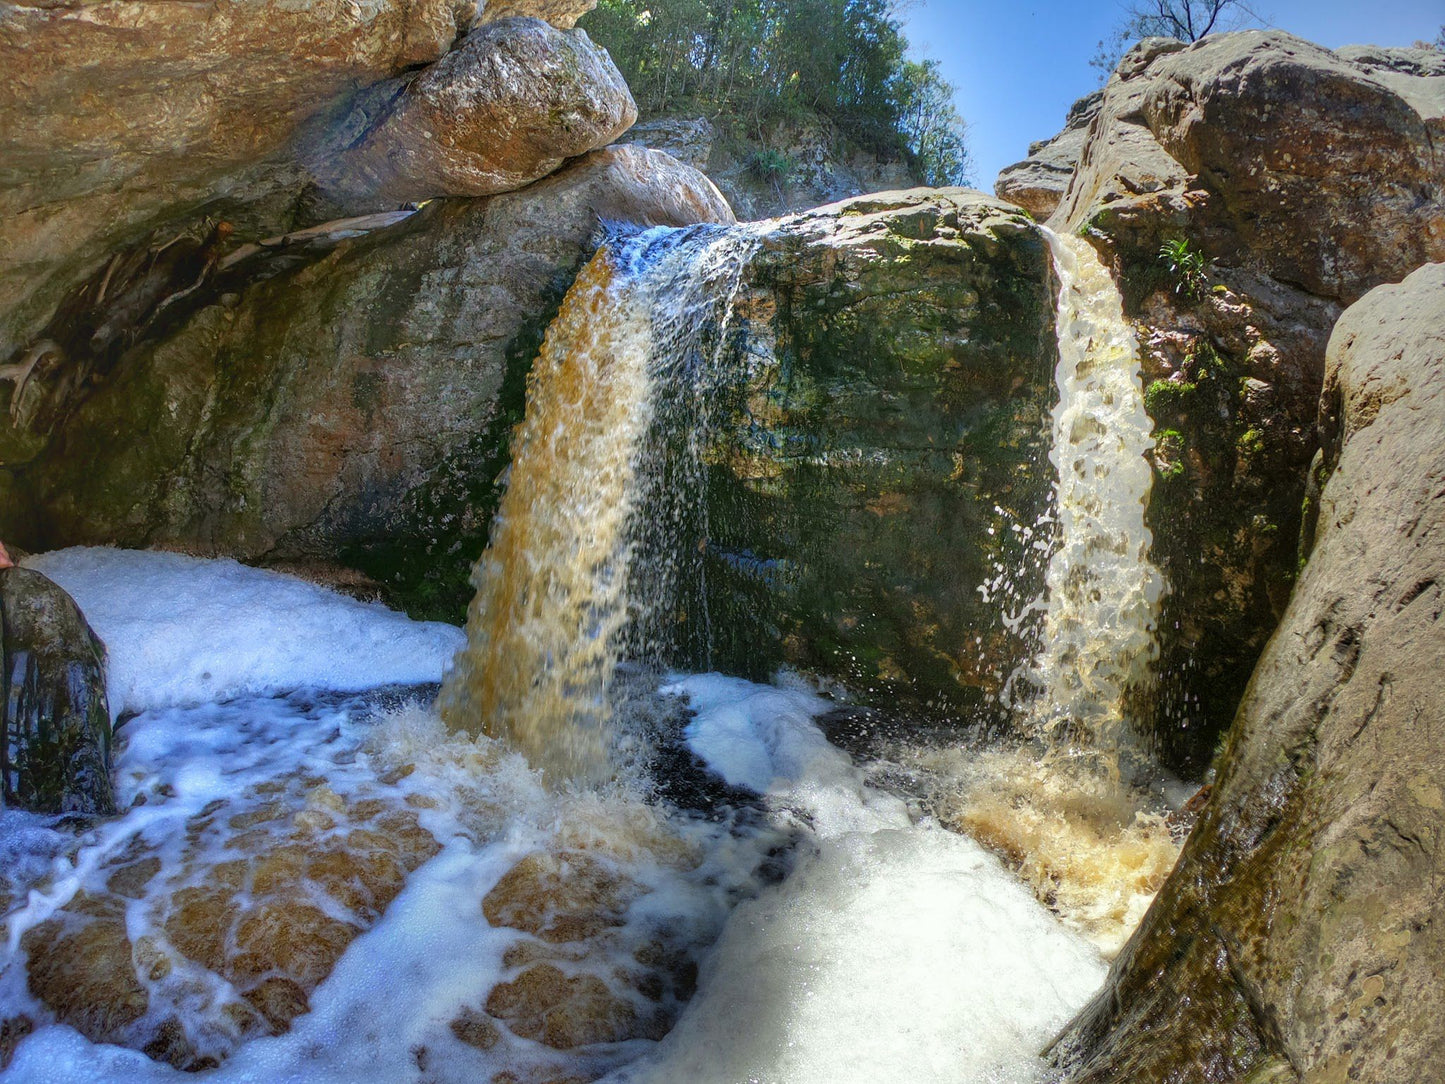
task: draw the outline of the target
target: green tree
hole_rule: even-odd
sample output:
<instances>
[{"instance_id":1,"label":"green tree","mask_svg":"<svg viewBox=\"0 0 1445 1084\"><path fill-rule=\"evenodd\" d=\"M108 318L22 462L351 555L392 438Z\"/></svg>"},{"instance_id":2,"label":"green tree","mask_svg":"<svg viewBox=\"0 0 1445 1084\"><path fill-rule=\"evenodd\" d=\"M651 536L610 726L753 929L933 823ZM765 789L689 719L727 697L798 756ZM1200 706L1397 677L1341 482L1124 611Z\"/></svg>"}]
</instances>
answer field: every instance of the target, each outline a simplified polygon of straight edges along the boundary
<instances>
[{"instance_id":1,"label":"green tree","mask_svg":"<svg viewBox=\"0 0 1445 1084\"><path fill-rule=\"evenodd\" d=\"M940 76L935 63L911 63L892 0L668 0L602 0L581 24L613 57L631 87L644 117L691 111L707 114L722 131L757 145L766 143L767 128L781 121L822 117L852 142L882 157L909 157L924 176L957 181L966 168L965 128L952 103L953 89Z\"/></svg>"},{"instance_id":2,"label":"green tree","mask_svg":"<svg viewBox=\"0 0 1445 1084\"><path fill-rule=\"evenodd\" d=\"M901 126L924 183L935 186L955 185L967 182L971 171L966 138L966 125L954 106L954 88L942 78L936 61L906 62L899 73L899 98L902 105Z\"/></svg>"}]
</instances>

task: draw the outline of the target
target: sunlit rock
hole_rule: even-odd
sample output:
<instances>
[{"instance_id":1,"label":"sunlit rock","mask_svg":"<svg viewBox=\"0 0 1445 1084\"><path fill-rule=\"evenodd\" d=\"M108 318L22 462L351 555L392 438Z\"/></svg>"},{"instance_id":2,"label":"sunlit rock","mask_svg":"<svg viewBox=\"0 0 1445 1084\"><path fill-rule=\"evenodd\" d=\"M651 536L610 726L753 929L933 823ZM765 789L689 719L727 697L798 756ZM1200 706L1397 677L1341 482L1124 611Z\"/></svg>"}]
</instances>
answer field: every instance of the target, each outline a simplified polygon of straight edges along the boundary
<instances>
[{"instance_id":1,"label":"sunlit rock","mask_svg":"<svg viewBox=\"0 0 1445 1084\"><path fill-rule=\"evenodd\" d=\"M1028 158L1002 169L993 186L999 197L1024 208L1036 219L1043 221L1054 213L1067 190L1084 148L1089 126L1098 114L1103 100L1103 90L1097 90L1079 99L1069 110L1063 130L1054 137L1030 144Z\"/></svg>"},{"instance_id":2,"label":"sunlit rock","mask_svg":"<svg viewBox=\"0 0 1445 1084\"><path fill-rule=\"evenodd\" d=\"M469 35L457 49L415 76L371 88L307 159L326 192L353 209L392 209L397 203L446 196L483 196L514 190L551 173L567 159L608 144L636 120L636 107L624 80L607 54L579 30L560 31L536 19L508 19L490 23Z\"/></svg>"}]
</instances>

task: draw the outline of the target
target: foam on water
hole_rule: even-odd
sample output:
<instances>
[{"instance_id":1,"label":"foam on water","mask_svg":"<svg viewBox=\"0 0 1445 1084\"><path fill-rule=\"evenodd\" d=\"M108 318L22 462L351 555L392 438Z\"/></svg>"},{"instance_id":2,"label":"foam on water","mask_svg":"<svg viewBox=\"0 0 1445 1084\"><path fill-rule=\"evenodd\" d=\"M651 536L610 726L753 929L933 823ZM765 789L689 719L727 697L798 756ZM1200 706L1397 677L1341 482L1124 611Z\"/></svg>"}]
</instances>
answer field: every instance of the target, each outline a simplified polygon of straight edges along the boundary
<instances>
[{"instance_id":1,"label":"foam on water","mask_svg":"<svg viewBox=\"0 0 1445 1084\"><path fill-rule=\"evenodd\" d=\"M108 649L109 701L113 715L309 687L354 691L391 683L437 682L464 640L460 630L444 624L415 622L378 604L363 603L287 575L247 567L231 560L205 560L177 554L96 548L73 548L30 557L23 564L50 577L71 594Z\"/></svg>"},{"instance_id":2,"label":"foam on water","mask_svg":"<svg viewBox=\"0 0 1445 1084\"><path fill-rule=\"evenodd\" d=\"M229 1082L478 1081L509 1073L522 1082L605 1075L615 1081L1027 1081L1042 1070L1035 1051L1102 980L1101 960L974 842L910 817L904 803L871 787L813 721L830 704L806 689L706 675L676 678L666 691L696 709L684 738L722 777L763 794L761 815L707 821L652 803L637 782L593 790L549 789L523 759L492 740L448 733L425 702L389 694L296 693L187 707L151 707L119 728L116 773L123 816L80 831L12 812L0 813L0 844L16 881L0 947L0 1020L27 1016L36 1024L0 1078L9 1082L176 1081L195 1078L125 1046L92 1041L60 1022L27 984L26 935L104 921L111 905L149 999L146 1015L115 1030L116 1040L136 1045L153 1033L221 1063L203 1078ZM100 620L129 705L192 699L207 687L297 688L319 675L338 683L373 663L365 653L378 643L435 645L437 632L300 584L282 589L231 564L88 550L83 560L44 558L87 600L115 608ZM214 960L189 944L179 901L227 883L247 885L227 905L309 907L352 931L307 992L308 1009L271 1036L243 997L254 973L223 945ZM496 996L543 972L564 976L628 1027L567 1050ZM425 832L403 884L379 908L304 863L314 847L328 859ZM526 928L565 906L555 898L496 898L531 858L593 877L586 936ZM254 631L276 633L291 616L265 607L295 592L315 592L328 635L267 636L269 648L216 678L220 644L243 644ZM157 857L151 880L120 892L115 876ZM671 981L688 959L702 963L697 996ZM153 643L163 694L149 694L141 676ZM275 946L282 969L314 945ZM125 597L163 625L127 618Z\"/></svg>"}]
</instances>

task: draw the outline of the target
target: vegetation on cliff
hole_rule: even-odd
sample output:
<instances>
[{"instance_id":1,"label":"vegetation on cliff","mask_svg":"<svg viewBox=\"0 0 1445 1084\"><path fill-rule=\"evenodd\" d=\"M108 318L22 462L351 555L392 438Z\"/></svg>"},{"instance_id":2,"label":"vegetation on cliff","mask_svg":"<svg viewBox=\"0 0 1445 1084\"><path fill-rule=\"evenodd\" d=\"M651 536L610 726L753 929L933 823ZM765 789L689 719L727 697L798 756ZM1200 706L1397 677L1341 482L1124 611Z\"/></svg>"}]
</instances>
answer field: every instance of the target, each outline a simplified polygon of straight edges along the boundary
<instances>
[{"instance_id":1,"label":"vegetation on cliff","mask_svg":"<svg viewBox=\"0 0 1445 1084\"><path fill-rule=\"evenodd\" d=\"M908 160L921 181L934 185L958 184L969 173L964 123L952 103L953 88L942 79L935 61L910 61L894 0L728 0L714 5L698 0L603 0L580 24L609 51L631 87L644 117L692 112L707 115L732 142L753 146L762 169L787 170L769 136L779 124L820 120L837 132L837 139L883 158Z\"/></svg>"}]
</instances>

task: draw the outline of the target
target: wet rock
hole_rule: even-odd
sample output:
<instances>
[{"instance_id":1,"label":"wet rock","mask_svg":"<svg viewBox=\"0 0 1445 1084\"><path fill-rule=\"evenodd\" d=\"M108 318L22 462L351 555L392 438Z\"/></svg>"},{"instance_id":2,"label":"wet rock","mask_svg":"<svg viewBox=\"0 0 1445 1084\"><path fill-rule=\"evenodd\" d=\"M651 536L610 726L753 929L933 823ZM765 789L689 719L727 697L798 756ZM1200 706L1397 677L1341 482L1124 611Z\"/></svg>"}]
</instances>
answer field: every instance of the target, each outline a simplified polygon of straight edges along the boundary
<instances>
[{"instance_id":1,"label":"wet rock","mask_svg":"<svg viewBox=\"0 0 1445 1084\"><path fill-rule=\"evenodd\" d=\"M110 767L111 723L105 684L105 650L70 597L47 577L22 567L0 568L0 740L0 780L4 804L41 812L103 814L115 812Z\"/></svg>"},{"instance_id":2,"label":"wet rock","mask_svg":"<svg viewBox=\"0 0 1445 1084\"><path fill-rule=\"evenodd\" d=\"M491 925L516 928L553 943L586 941L602 931L622 924L625 909L641 888L585 853L541 853L526 857L509 870L483 900L482 911Z\"/></svg>"},{"instance_id":3,"label":"wet rock","mask_svg":"<svg viewBox=\"0 0 1445 1084\"><path fill-rule=\"evenodd\" d=\"M1420 268L1399 285L1378 287L1344 314L1330 339L1328 375L1320 415L1325 483L1311 552L1283 622L1262 659L1228 737L1216 784L1177 866L1095 1002L1068 1028L1057 1048L1079 1084L1147 1080L1436 1080L1445 1031L1438 1005L1445 941L1437 918L1445 813L1445 759L1432 729L1445 708L1437 676L1444 663L1445 499L1445 263Z\"/></svg>"},{"instance_id":4,"label":"wet rock","mask_svg":"<svg viewBox=\"0 0 1445 1084\"><path fill-rule=\"evenodd\" d=\"M1030 532L1047 505L1053 476L1045 455L1055 353L1050 259L1042 238L1020 211L977 191L917 189L858 198L781 220L765 234L737 297L730 369L740 381L714 403L717 444L711 451L706 575L708 619L714 668L766 678L782 661L839 680L867 703L930 705L940 714L998 710L995 695L1028 646L1000 617L1041 590L1041 555Z\"/></svg>"},{"instance_id":5,"label":"wet rock","mask_svg":"<svg viewBox=\"0 0 1445 1084\"><path fill-rule=\"evenodd\" d=\"M1139 323L1149 410L1156 423L1156 483L1148 519L1155 538L1154 557L1171 586L1160 621L1160 683L1138 707L1167 761L1189 776L1202 772L1233 715L1257 658L1284 610L1298 567L1298 540L1308 467L1318 447L1314 424L1330 330L1344 305L1377 284L1396 280L1426 260L1445 258L1445 164L1438 135L1445 120L1445 77L1433 54L1416 50L1325 50L1280 32L1214 35L1196 44L1150 38L1126 55L1107 87L1068 192L1049 224L1058 231L1084 231L1112 262L1131 317Z\"/></svg>"},{"instance_id":6,"label":"wet rock","mask_svg":"<svg viewBox=\"0 0 1445 1084\"><path fill-rule=\"evenodd\" d=\"M153 1058L192 1071L216 1066L246 1039L286 1032L295 1017L310 1010L309 994L327 978L350 943L377 921L404 886L407 875L441 850L439 844L395 798L341 798L316 780L288 776L236 797L236 813L219 801L186 822L181 862L164 864L150 848L166 846L138 838L98 869L95 888L84 888L46 920L25 931L20 940L28 990L59 1020L96 1042L112 1042L140 1050ZM126 915L137 900L149 931L133 938Z\"/></svg>"},{"instance_id":7,"label":"wet rock","mask_svg":"<svg viewBox=\"0 0 1445 1084\"><path fill-rule=\"evenodd\" d=\"M514 981L498 984L487 998L486 1010L491 1016L504 1021L513 1033L523 1038L534 1039L552 1048L565 1050L594 1043L617 1042L640 1036L636 1011L631 1004L613 994L602 980L591 974L569 976L552 964L538 964L526 969Z\"/></svg>"},{"instance_id":8,"label":"wet rock","mask_svg":"<svg viewBox=\"0 0 1445 1084\"><path fill-rule=\"evenodd\" d=\"M480 200L437 203L392 225L314 250L286 244L251 257L259 280L237 285L235 295L214 297L173 332L131 348L72 414L24 476L34 506L0 505L0 537L23 530L41 547L90 541L163 546L306 566L358 567L416 613L456 620L469 600L468 567L485 540L513 425L521 418L526 375L550 315L599 236L599 222L678 225L731 219L731 211L708 180L664 155L632 146L597 151L523 191Z\"/></svg>"},{"instance_id":9,"label":"wet rock","mask_svg":"<svg viewBox=\"0 0 1445 1084\"><path fill-rule=\"evenodd\" d=\"M1104 91L1097 90L1076 101L1067 114L1064 129L1054 137L1031 144L1027 158L1003 169L995 181L994 190L1000 198L1022 207L1038 220L1044 220L1054 213L1066 192L1084 149L1088 129L1102 106Z\"/></svg>"},{"instance_id":10,"label":"wet rock","mask_svg":"<svg viewBox=\"0 0 1445 1084\"><path fill-rule=\"evenodd\" d=\"M312 170L327 193L351 209L380 210L441 196L481 196L516 190L556 170L565 160L610 143L636 120L636 108L626 84L607 54L580 30L562 31L536 19L511 18L492 22L468 36L459 48L414 76L373 87L310 156Z\"/></svg>"}]
</instances>

